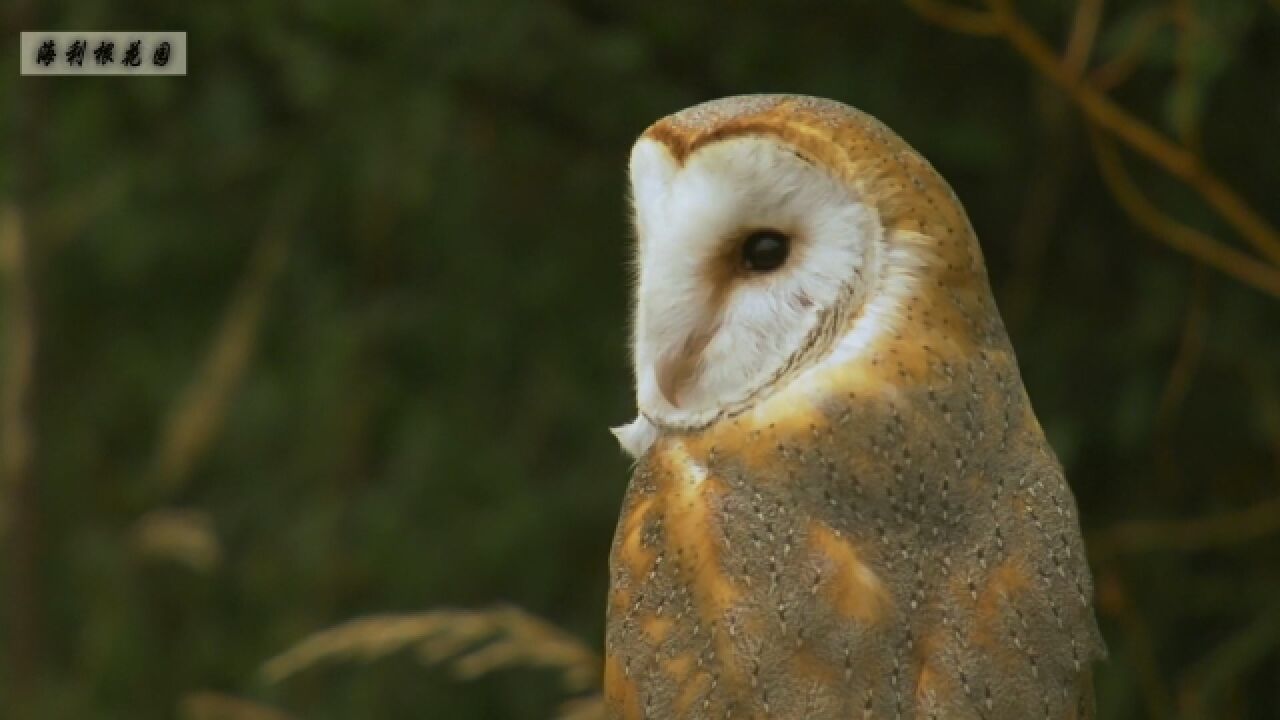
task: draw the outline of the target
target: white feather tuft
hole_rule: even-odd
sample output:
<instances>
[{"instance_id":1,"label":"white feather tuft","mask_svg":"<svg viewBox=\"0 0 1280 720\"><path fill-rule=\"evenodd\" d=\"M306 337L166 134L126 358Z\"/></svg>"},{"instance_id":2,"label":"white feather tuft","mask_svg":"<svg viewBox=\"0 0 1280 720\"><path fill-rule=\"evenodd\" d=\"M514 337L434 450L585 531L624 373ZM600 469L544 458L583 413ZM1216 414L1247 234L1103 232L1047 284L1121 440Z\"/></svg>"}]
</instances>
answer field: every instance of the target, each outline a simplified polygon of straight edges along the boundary
<instances>
[{"instance_id":1,"label":"white feather tuft","mask_svg":"<svg viewBox=\"0 0 1280 720\"><path fill-rule=\"evenodd\" d=\"M641 414L632 423L612 428L611 431L624 451L633 458L637 459L644 455L656 440L658 433L656 428Z\"/></svg>"}]
</instances>

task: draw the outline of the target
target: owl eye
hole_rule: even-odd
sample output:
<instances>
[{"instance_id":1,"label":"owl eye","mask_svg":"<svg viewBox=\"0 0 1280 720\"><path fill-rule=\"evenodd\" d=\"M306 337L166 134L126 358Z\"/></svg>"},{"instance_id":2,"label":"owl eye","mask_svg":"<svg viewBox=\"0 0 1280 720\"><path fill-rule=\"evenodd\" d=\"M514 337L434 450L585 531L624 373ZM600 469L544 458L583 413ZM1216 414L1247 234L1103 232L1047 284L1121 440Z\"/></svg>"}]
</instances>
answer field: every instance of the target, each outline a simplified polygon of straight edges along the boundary
<instances>
[{"instance_id":1,"label":"owl eye","mask_svg":"<svg viewBox=\"0 0 1280 720\"><path fill-rule=\"evenodd\" d=\"M781 266L788 257L790 240L788 236L776 230L757 230L748 235L742 246L742 256L745 267L751 271L763 273L775 270Z\"/></svg>"}]
</instances>

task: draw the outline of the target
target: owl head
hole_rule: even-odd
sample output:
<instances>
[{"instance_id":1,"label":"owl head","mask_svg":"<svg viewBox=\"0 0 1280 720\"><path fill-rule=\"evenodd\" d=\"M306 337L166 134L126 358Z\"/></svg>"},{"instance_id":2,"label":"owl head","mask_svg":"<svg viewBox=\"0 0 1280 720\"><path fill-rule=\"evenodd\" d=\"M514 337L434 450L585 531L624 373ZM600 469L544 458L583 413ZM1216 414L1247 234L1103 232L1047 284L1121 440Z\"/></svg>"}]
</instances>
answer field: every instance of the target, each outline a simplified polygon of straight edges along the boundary
<instances>
[{"instance_id":1,"label":"owl head","mask_svg":"<svg viewBox=\"0 0 1280 720\"><path fill-rule=\"evenodd\" d=\"M966 217L949 188L927 162L876 120L834 101L795 96L759 95L715 100L662 119L646 130L632 148L629 170L635 232L633 354L638 418L614 432L625 449L637 457L663 432L695 430L761 407L781 392L822 392L816 376L824 369L868 360L880 338L901 332L907 322L947 325L945 308L929 313L929 297L943 291L963 305L980 305L990 299L982 259ZM933 328L938 342L964 341L962 317L952 329Z\"/></svg>"}]
</instances>

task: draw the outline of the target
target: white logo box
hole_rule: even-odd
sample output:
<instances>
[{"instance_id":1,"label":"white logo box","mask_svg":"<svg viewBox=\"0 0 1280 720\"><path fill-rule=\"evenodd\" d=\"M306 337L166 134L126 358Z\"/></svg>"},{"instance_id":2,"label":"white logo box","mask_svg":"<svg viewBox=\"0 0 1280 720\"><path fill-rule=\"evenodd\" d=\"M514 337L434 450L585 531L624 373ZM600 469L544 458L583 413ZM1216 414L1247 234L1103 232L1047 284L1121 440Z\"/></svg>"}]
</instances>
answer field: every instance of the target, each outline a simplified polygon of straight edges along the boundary
<instances>
[{"instance_id":1,"label":"white logo box","mask_svg":"<svg viewBox=\"0 0 1280 720\"><path fill-rule=\"evenodd\" d=\"M59 32L23 31L20 37L20 75L101 75L122 76L187 75L187 57L186 32Z\"/></svg>"}]
</instances>

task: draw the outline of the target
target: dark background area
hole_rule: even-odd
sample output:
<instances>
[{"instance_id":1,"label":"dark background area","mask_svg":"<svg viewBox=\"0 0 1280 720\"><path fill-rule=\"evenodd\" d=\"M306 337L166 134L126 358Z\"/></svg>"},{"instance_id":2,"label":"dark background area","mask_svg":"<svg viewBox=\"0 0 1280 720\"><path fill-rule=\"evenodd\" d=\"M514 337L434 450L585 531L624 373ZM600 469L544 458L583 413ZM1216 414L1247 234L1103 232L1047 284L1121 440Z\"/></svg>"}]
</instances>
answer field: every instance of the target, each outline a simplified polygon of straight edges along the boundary
<instances>
[{"instance_id":1,"label":"dark background area","mask_svg":"<svg viewBox=\"0 0 1280 720\"><path fill-rule=\"evenodd\" d=\"M377 638L341 646L277 681L262 664L311 634L359 616L510 604L530 610L596 649L602 634L607 552L629 466L606 429L633 416L626 343L628 230L623 168L632 139L657 117L720 95L778 90L834 97L876 115L931 160L958 191L978 232L1033 403L1079 497L1111 660L1098 668L1100 718L1279 718L1280 701L1280 257L1273 223L1280 222L1280 4L1266 0L1018 1L1016 20L1052 47L1057 84L985 6L923 2L390 2L266 0L206 3L21 2L4 9L3 146L0 150L2 404L0 408L0 716L18 718L550 718L566 693L554 671L512 667L463 683L389 630L379 660L360 662ZM179 78L18 78L17 30L186 30L190 73ZM1199 168L1187 183L1090 113L1088 93L1109 98L1136 123L1196 160L1265 221L1252 229L1215 205ZM1100 172L1118 158L1125 178Z\"/></svg>"}]
</instances>

